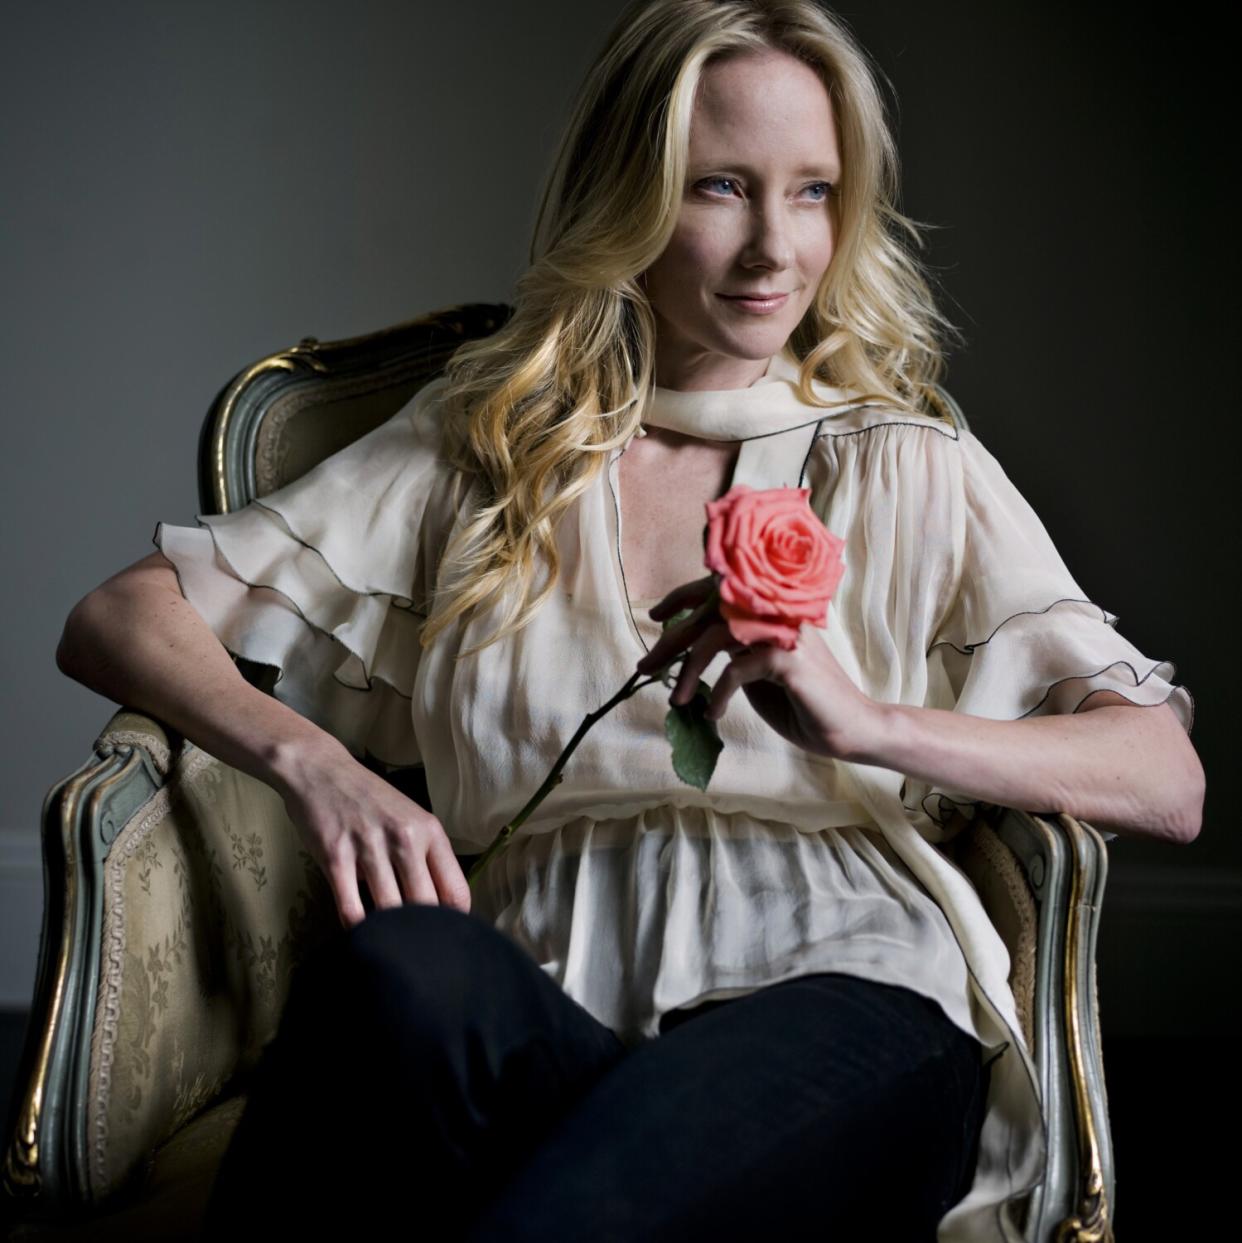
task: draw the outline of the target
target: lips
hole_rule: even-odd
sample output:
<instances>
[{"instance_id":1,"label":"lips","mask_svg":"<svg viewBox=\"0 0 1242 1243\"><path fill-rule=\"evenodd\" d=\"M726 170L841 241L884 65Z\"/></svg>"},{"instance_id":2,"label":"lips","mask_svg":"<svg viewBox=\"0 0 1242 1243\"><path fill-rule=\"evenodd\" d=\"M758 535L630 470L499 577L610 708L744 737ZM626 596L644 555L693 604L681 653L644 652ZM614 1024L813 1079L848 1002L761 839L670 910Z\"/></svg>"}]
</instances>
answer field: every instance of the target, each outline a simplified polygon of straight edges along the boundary
<instances>
[{"instance_id":1,"label":"lips","mask_svg":"<svg viewBox=\"0 0 1242 1243\"><path fill-rule=\"evenodd\" d=\"M724 300L728 301L738 309L748 313L769 313L781 308L789 297L789 293L753 294L722 294L717 295Z\"/></svg>"}]
</instances>

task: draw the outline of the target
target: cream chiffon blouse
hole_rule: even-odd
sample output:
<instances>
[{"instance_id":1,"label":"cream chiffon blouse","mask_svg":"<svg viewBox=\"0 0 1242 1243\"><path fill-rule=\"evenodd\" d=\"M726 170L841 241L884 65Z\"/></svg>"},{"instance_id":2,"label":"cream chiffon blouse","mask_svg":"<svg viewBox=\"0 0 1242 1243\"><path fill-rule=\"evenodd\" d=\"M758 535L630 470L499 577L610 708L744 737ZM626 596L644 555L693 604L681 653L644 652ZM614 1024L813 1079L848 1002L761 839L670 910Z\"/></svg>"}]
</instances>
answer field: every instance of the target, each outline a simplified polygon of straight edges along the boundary
<instances>
[{"instance_id":1,"label":"cream chiffon blouse","mask_svg":"<svg viewBox=\"0 0 1242 1243\"><path fill-rule=\"evenodd\" d=\"M953 808L974 814L971 791L933 787L890 770L813 756L781 738L736 694L717 726L725 747L705 792L676 778L663 725L670 691L657 682L618 705L584 736L555 787L476 885L472 910L520 943L566 992L631 1045L656 1037L663 1013L809 972L836 971L907 987L931 998L994 1059L974 1185L940 1223L940 1240L1019 1239L1011 1212L1043 1175L1046 1138L1035 1073L1008 982L1009 956L970 882L941 849ZM557 530L562 577L535 620L519 633L456 665L452 655L495 630L497 611L453 627L424 655L417 641L449 536L469 511L473 489L457 489L439 449L444 378L435 379L387 421L283 488L230 515L198 516L196 528L159 523L153 541L176 567L183 594L231 652L280 669L275 696L347 744L392 766L424 765L434 811L458 854L480 853L537 789L585 716L616 694L662 629L625 590L617 449ZM816 383L827 409L799 401L796 360L783 351L751 388L714 392L656 389L645 422L706 438L742 441L732 483L810 487L810 506L845 543L845 574L819 635L869 697L1004 720L1076 711L1094 690L1109 689L1142 706L1169 702L1189 732L1194 704L1169 661L1150 660L1115 630L1117 619L1078 587L1039 519L977 436L937 420L850 401L846 392ZM730 659L721 651L701 676L713 685Z\"/></svg>"}]
</instances>

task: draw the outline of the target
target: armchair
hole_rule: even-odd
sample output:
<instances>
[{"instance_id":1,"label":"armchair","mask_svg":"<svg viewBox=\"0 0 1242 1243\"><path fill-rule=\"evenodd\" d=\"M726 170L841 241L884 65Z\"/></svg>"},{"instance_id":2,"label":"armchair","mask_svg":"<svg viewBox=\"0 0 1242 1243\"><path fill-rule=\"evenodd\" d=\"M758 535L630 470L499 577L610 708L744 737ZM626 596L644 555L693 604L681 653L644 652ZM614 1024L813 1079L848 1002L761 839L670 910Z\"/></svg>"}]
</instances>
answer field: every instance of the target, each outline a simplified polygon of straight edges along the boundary
<instances>
[{"instance_id":1,"label":"armchair","mask_svg":"<svg viewBox=\"0 0 1242 1243\"><path fill-rule=\"evenodd\" d=\"M0 1224L8 1220L12 1239L194 1239L219 1164L245 1104L248 1079L277 1028L295 965L339 926L328 883L297 839L280 798L269 786L220 762L143 714L122 708L107 722L86 762L49 791L42 812L45 901L36 983L0 1168ZM1029 1200L1025 1239L1111 1239L1115 1189L1095 990L1096 931L1107 872L1106 842L1091 826L1071 818L987 807L947 848L975 886L1010 953L1019 1016L1038 1068L1049 1129L1049 1175ZM495 332L511 312L504 305L460 305L357 338L323 344L310 337L243 370L221 390L206 417L198 446L200 513L226 512L273 491L392 415L438 373L461 342ZM427 809L431 809L421 767L382 774ZM238 660L244 675L270 693L273 670ZM945 408L964 425L957 403L939 389Z\"/></svg>"}]
</instances>

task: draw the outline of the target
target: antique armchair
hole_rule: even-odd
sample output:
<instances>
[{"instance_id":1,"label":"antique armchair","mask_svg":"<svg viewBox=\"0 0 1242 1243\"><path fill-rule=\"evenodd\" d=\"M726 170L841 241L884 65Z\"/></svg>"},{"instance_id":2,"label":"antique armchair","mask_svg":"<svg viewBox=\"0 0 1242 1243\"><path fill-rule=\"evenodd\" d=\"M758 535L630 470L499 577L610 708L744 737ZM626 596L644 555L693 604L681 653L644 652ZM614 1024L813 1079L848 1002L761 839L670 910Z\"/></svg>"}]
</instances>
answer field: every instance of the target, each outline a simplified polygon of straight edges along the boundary
<instances>
[{"instance_id":1,"label":"antique armchair","mask_svg":"<svg viewBox=\"0 0 1242 1243\"><path fill-rule=\"evenodd\" d=\"M245 1103L248 1078L278 1025L293 968L338 925L328 883L297 840L278 794L261 782L227 766L143 714L122 708L109 719L85 763L48 792L42 814L45 906L32 1008L4 1141L0 1223L9 1220L12 1239L194 1238L217 1167ZM1049 1175L1028 1201L1026 1240L1111 1237L1115 1190L1095 987L1096 932L1107 871L1106 841L1094 828L1065 815L1049 817L987 806L950 846L1008 947L1019 1014L1037 1063L1049 1127ZM243 370L216 396L199 442L200 513L227 512L279 487L387 418L441 370L458 344L494 332L511 313L507 305L460 305L358 338L323 344L310 337ZM421 768L383 774L430 810ZM238 661L247 677L270 692L271 669ZM965 424L957 404L940 389L946 410Z\"/></svg>"}]
</instances>

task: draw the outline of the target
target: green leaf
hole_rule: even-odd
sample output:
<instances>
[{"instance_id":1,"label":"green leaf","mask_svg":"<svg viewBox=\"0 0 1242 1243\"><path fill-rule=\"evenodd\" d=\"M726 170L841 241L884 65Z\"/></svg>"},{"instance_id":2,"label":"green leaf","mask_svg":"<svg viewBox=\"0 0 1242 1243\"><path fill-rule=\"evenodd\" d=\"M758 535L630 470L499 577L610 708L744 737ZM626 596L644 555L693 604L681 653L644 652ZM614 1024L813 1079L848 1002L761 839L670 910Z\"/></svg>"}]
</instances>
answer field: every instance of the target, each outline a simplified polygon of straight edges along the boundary
<instances>
[{"instance_id":1,"label":"green leaf","mask_svg":"<svg viewBox=\"0 0 1242 1243\"><path fill-rule=\"evenodd\" d=\"M670 705L665 721L665 732L671 746L673 769L682 781L704 791L711 778L723 745L714 722L706 719L703 715L709 705L712 687L700 679L694 697L685 705Z\"/></svg>"}]
</instances>

